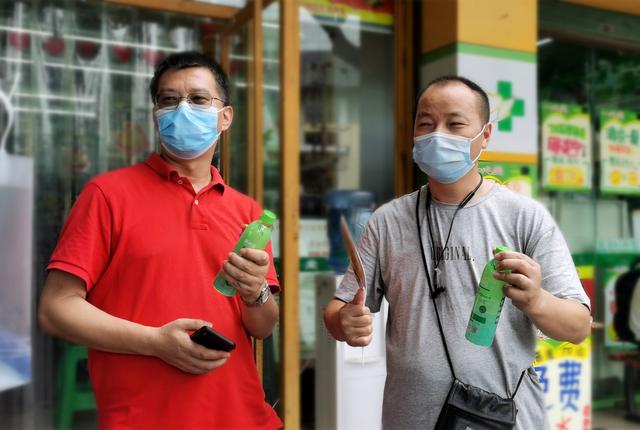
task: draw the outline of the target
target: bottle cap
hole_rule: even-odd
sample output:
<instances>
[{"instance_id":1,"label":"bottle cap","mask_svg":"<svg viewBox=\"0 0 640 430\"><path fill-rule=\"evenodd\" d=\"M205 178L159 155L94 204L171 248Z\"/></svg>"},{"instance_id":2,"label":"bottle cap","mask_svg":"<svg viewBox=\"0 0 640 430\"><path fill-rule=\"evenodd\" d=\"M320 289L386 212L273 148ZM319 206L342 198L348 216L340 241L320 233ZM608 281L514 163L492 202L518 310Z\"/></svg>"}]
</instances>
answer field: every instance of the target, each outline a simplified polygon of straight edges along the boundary
<instances>
[{"instance_id":1,"label":"bottle cap","mask_svg":"<svg viewBox=\"0 0 640 430\"><path fill-rule=\"evenodd\" d=\"M508 252L512 251L509 247L502 245L498 245L500 246L496 246L494 254L497 254L503 252Z\"/></svg>"},{"instance_id":2,"label":"bottle cap","mask_svg":"<svg viewBox=\"0 0 640 430\"><path fill-rule=\"evenodd\" d=\"M260 216L259 220L264 224L269 226L273 225L277 218L275 214L272 212L268 210L264 210Z\"/></svg>"}]
</instances>

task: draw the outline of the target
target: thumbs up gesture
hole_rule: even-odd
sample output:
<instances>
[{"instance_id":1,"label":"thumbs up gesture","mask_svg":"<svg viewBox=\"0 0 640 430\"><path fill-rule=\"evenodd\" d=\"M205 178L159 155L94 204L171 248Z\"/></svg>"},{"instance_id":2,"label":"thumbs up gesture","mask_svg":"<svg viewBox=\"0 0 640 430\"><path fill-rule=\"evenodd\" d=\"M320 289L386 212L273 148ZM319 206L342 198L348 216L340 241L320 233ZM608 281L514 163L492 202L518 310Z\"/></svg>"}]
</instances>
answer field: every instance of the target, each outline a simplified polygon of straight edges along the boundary
<instances>
[{"instance_id":1,"label":"thumbs up gesture","mask_svg":"<svg viewBox=\"0 0 640 430\"><path fill-rule=\"evenodd\" d=\"M351 302L346 304L340 309L339 314L340 325L345 336L345 341L351 346L366 346L371 342L372 336L372 316L369 308L364 306L365 300L365 289L359 288L356 294Z\"/></svg>"}]
</instances>

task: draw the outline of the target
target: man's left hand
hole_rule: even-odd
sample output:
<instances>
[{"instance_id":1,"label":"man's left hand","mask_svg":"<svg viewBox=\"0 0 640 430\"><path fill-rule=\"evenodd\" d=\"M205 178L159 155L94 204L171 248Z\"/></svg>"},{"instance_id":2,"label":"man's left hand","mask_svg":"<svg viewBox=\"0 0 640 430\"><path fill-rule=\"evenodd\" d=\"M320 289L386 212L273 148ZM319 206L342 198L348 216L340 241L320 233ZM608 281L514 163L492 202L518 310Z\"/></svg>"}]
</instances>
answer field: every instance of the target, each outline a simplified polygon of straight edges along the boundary
<instances>
[{"instance_id":1,"label":"man's left hand","mask_svg":"<svg viewBox=\"0 0 640 430\"><path fill-rule=\"evenodd\" d=\"M499 263L497 266L497 272L494 272L494 278L504 281L508 284L504 288L505 295L511 299L514 305L527 315L530 315L540 310L545 295L541 287L541 269L538 263L526 255L518 252L503 252L496 255L495 258ZM500 273L506 269L511 270L511 273Z\"/></svg>"},{"instance_id":2,"label":"man's left hand","mask_svg":"<svg viewBox=\"0 0 640 430\"><path fill-rule=\"evenodd\" d=\"M244 301L251 303L256 301L259 295L260 290L264 283L265 277L268 272L270 260L268 253L263 250L244 248L240 250L240 255L230 252L228 260L224 261L222 275L227 281L231 285L238 291Z\"/></svg>"}]
</instances>

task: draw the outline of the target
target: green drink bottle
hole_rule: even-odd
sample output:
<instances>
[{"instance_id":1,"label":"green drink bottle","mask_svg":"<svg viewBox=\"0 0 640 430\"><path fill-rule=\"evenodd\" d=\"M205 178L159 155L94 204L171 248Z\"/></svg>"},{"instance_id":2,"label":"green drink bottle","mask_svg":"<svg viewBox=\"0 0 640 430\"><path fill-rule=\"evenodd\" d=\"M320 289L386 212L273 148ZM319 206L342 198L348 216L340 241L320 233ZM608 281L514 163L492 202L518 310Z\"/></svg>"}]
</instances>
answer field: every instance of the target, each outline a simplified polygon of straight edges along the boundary
<instances>
[{"instance_id":1,"label":"green drink bottle","mask_svg":"<svg viewBox=\"0 0 640 430\"><path fill-rule=\"evenodd\" d=\"M274 223L277 218L275 214L268 210L264 210L258 220L254 221L247 226L243 232L238 242L232 251L239 255L242 248L260 249L264 249L270 240ZM219 273L214 282L215 289L225 296L231 297L238 291L226 281Z\"/></svg>"},{"instance_id":2,"label":"green drink bottle","mask_svg":"<svg viewBox=\"0 0 640 430\"><path fill-rule=\"evenodd\" d=\"M485 265L477 292L465 335L466 339L475 344L482 346L490 346L493 342L498 322L505 298L503 288L506 282L494 278L493 276L499 261L492 259ZM497 246L495 252L496 253L511 251L507 246ZM502 272L511 273L508 270Z\"/></svg>"}]
</instances>

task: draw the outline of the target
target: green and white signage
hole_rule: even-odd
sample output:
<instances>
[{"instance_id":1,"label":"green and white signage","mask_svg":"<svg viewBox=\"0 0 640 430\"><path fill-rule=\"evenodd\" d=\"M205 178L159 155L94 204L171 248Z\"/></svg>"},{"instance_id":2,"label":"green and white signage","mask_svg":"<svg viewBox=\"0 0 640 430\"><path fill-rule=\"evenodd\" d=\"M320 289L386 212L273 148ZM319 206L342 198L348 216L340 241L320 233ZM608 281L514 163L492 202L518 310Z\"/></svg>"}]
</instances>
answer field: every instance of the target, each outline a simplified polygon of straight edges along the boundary
<instances>
[{"instance_id":1,"label":"green and white signage","mask_svg":"<svg viewBox=\"0 0 640 430\"><path fill-rule=\"evenodd\" d=\"M542 163L542 187L548 190L571 191L589 191L592 187L592 177L593 171L590 115L587 111L586 107L578 105L542 102L541 107L542 127L541 145Z\"/></svg>"},{"instance_id":2,"label":"green and white signage","mask_svg":"<svg viewBox=\"0 0 640 430\"><path fill-rule=\"evenodd\" d=\"M483 177L494 180L504 185L518 193L530 197L537 197L538 193L537 187L538 181L537 168L537 164L511 163L486 161L481 161L479 165L479 170Z\"/></svg>"},{"instance_id":3,"label":"green and white signage","mask_svg":"<svg viewBox=\"0 0 640 430\"><path fill-rule=\"evenodd\" d=\"M453 74L468 77L482 87L488 93L491 112L490 119L493 123L493 134L486 152L509 154L535 160L537 153L538 115L537 102L536 54L463 43L458 43L453 46L424 56L421 69L421 80L423 85L437 77Z\"/></svg>"},{"instance_id":4,"label":"green and white signage","mask_svg":"<svg viewBox=\"0 0 640 430\"><path fill-rule=\"evenodd\" d=\"M600 114L601 123L600 138L600 159L601 163L600 188L603 193L616 194L640 194L640 124L639 115L633 112L613 110L602 110Z\"/></svg>"}]
</instances>

